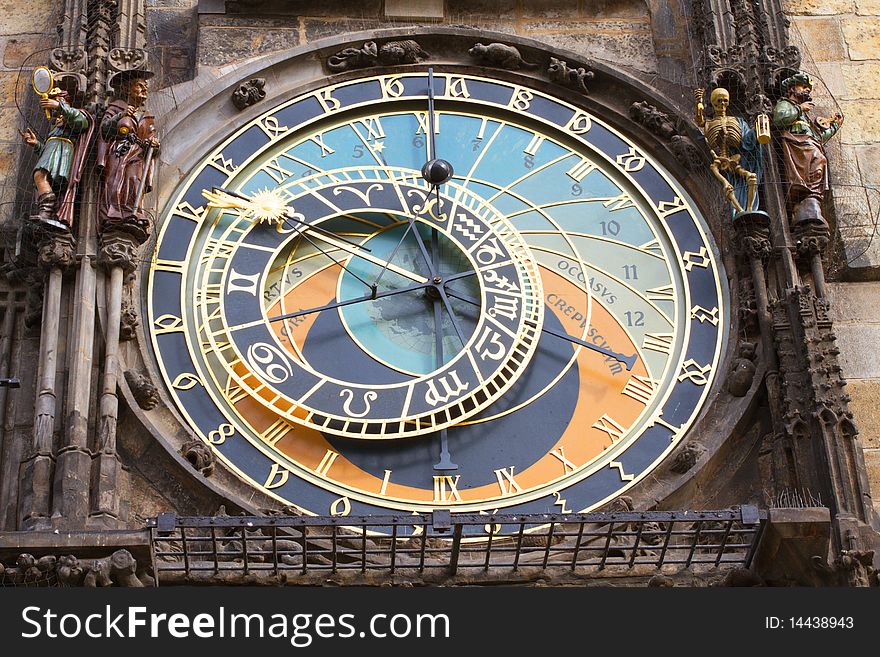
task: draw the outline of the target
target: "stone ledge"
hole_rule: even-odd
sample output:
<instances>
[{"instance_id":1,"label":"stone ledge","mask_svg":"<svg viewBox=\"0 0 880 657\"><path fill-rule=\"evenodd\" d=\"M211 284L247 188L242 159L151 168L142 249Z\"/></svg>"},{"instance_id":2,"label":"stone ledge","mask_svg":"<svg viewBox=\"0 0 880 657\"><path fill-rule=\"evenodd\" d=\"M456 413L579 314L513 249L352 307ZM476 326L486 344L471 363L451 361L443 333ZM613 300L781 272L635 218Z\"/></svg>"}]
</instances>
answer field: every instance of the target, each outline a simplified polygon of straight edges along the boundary
<instances>
[{"instance_id":1,"label":"stone ledge","mask_svg":"<svg viewBox=\"0 0 880 657\"><path fill-rule=\"evenodd\" d=\"M149 563L151 559L150 542L150 530L71 531L58 530L56 531L32 531L0 532L0 560L14 558L23 553L28 553L37 557L50 554L57 555L72 554L78 558L104 558L114 551L122 548L129 550L139 563Z\"/></svg>"}]
</instances>

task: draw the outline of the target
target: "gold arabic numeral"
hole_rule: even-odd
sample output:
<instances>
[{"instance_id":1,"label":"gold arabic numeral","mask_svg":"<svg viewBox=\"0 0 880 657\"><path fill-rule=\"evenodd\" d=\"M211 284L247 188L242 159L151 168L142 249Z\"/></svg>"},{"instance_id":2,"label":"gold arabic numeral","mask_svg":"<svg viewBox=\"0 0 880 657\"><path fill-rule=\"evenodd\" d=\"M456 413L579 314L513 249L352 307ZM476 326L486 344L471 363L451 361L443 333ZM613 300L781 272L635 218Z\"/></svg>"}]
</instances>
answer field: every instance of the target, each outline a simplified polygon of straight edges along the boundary
<instances>
[{"instance_id":1,"label":"gold arabic numeral","mask_svg":"<svg viewBox=\"0 0 880 657\"><path fill-rule=\"evenodd\" d=\"M668 422L662 418L662 411L660 411L657 416L653 418L651 422L651 426L658 425L658 424L665 427L671 431L671 441L675 441L681 435L681 431L682 427L673 425Z\"/></svg>"},{"instance_id":2,"label":"gold arabic numeral","mask_svg":"<svg viewBox=\"0 0 880 657\"><path fill-rule=\"evenodd\" d=\"M229 276L227 280L227 286L226 293L231 294L234 292L245 292L257 297L258 280L261 277L259 272L252 275L245 275L238 272L234 269L230 269Z\"/></svg>"},{"instance_id":3,"label":"gold arabic numeral","mask_svg":"<svg viewBox=\"0 0 880 657\"><path fill-rule=\"evenodd\" d=\"M494 471L502 496L507 496L522 492L522 488L514 477L514 466L509 466L511 467L497 469Z\"/></svg>"},{"instance_id":4,"label":"gold arabic numeral","mask_svg":"<svg viewBox=\"0 0 880 657\"><path fill-rule=\"evenodd\" d=\"M263 486L267 489L273 489L284 485L288 480L290 474L290 470L276 463L273 463L268 476Z\"/></svg>"},{"instance_id":5,"label":"gold arabic numeral","mask_svg":"<svg viewBox=\"0 0 880 657\"><path fill-rule=\"evenodd\" d=\"M646 333L643 344L643 349L647 349L668 355L671 353L673 341L673 333Z\"/></svg>"},{"instance_id":6,"label":"gold arabic numeral","mask_svg":"<svg viewBox=\"0 0 880 657\"><path fill-rule=\"evenodd\" d=\"M649 301L666 301L670 302L674 301L674 288L672 284L651 288L646 290L646 296Z\"/></svg>"},{"instance_id":7,"label":"gold arabic numeral","mask_svg":"<svg viewBox=\"0 0 880 657\"><path fill-rule=\"evenodd\" d=\"M194 374L185 372L178 375L172 382L172 387L178 390L186 391L191 389L197 385L201 384L201 380Z\"/></svg>"},{"instance_id":8,"label":"gold arabic numeral","mask_svg":"<svg viewBox=\"0 0 880 657\"><path fill-rule=\"evenodd\" d=\"M279 418L267 428L259 434L261 439L268 444L274 447L279 441L291 431L292 425L283 418Z\"/></svg>"},{"instance_id":9,"label":"gold arabic numeral","mask_svg":"<svg viewBox=\"0 0 880 657\"><path fill-rule=\"evenodd\" d=\"M659 381L655 380L650 377L645 377L633 375L629 380L621 393L647 405L654 392L659 386Z\"/></svg>"},{"instance_id":10,"label":"gold arabic numeral","mask_svg":"<svg viewBox=\"0 0 880 657\"><path fill-rule=\"evenodd\" d=\"M319 146L321 150L321 157L323 158L329 155L331 155L336 151L326 144L324 140L324 133L319 133L309 137L309 140Z\"/></svg>"},{"instance_id":11,"label":"gold arabic numeral","mask_svg":"<svg viewBox=\"0 0 880 657\"><path fill-rule=\"evenodd\" d=\"M631 173L639 171L644 167L646 162L645 158L641 155L632 147L630 147L627 153L619 155L616 159L617 164L627 173Z\"/></svg>"},{"instance_id":12,"label":"gold arabic numeral","mask_svg":"<svg viewBox=\"0 0 880 657\"><path fill-rule=\"evenodd\" d=\"M687 207L684 201L681 197L677 196L671 202L665 201L660 202L657 207L657 213L661 218L665 218L680 211L685 210Z\"/></svg>"},{"instance_id":13,"label":"gold arabic numeral","mask_svg":"<svg viewBox=\"0 0 880 657\"><path fill-rule=\"evenodd\" d=\"M275 116L269 116L258 122L259 127L272 139L275 139L284 134L290 131L289 127L280 124Z\"/></svg>"},{"instance_id":14,"label":"gold arabic numeral","mask_svg":"<svg viewBox=\"0 0 880 657\"><path fill-rule=\"evenodd\" d=\"M348 497L340 497L331 504L329 509L331 516L338 517L344 517L350 515L351 511L351 503Z\"/></svg>"},{"instance_id":15,"label":"gold arabic numeral","mask_svg":"<svg viewBox=\"0 0 880 657\"><path fill-rule=\"evenodd\" d=\"M380 77L380 82L383 98L396 98L401 96L405 90L404 86L399 77Z\"/></svg>"},{"instance_id":16,"label":"gold arabic numeral","mask_svg":"<svg viewBox=\"0 0 880 657\"><path fill-rule=\"evenodd\" d=\"M558 459L562 463L564 474L574 471L577 467L574 463L565 456L564 447L561 446L556 449L550 451L550 454Z\"/></svg>"},{"instance_id":17,"label":"gold arabic numeral","mask_svg":"<svg viewBox=\"0 0 880 657\"><path fill-rule=\"evenodd\" d=\"M680 383L686 379L698 386L704 386L708 383L707 374L711 373L712 367L711 363L703 366L693 359L689 359L682 364L681 374L677 377Z\"/></svg>"},{"instance_id":18,"label":"gold arabic numeral","mask_svg":"<svg viewBox=\"0 0 880 657\"><path fill-rule=\"evenodd\" d=\"M700 305L695 305L691 310L691 319L697 319L702 323L706 321L710 322L713 325L717 326L719 322L719 308L714 306L711 310L703 307Z\"/></svg>"},{"instance_id":19,"label":"gold arabic numeral","mask_svg":"<svg viewBox=\"0 0 880 657\"><path fill-rule=\"evenodd\" d=\"M583 134L589 131L592 126L590 116L582 112L576 112L574 115L566 125L565 129L574 134Z\"/></svg>"},{"instance_id":20,"label":"gold arabic numeral","mask_svg":"<svg viewBox=\"0 0 880 657\"><path fill-rule=\"evenodd\" d=\"M565 173L578 183L582 182L588 174L597 168L595 164L588 159L582 158Z\"/></svg>"},{"instance_id":21,"label":"gold arabic numeral","mask_svg":"<svg viewBox=\"0 0 880 657\"><path fill-rule=\"evenodd\" d=\"M220 445L225 443L226 439L231 437L235 432L233 425L228 423L224 423L219 426L218 429L209 432L206 439L210 443L214 445Z\"/></svg>"},{"instance_id":22,"label":"gold arabic numeral","mask_svg":"<svg viewBox=\"0 0 880 657\"><path fill-rule=\"evenodd\" d=\"M446 95L449 97L458 98L469 98L470 94L466 83L466 79L462 77L450 76L449 78Z\"/></svg>"},{"instance_id":23,"label":"gold arabic numeral","mask_svg":"<svg viewBox=\"0 0 880 657\"><path fill-rule=\"evenodd\" d=\"M691 271L694 267L707 268L711 262L706 247L701 247L699 252L688 251L683 254L682 259L683 266L686 271Z\"/></svg>"},{"instance_id":24,"label":"gold arabic numeral","mask_svg":"<svg viewBox=\"0 0 880 657\"><path fill-rule=\"evenodd\" d=\"M222 152L218 152L209 160L209 164L221 171L231 174L236 172L238 167L234 164L232 160L223 156Z\"/></svg>"},{"instance_id":25,"label":"gold arabic numeral","mask_svg":"<svg viewBox=\"0 0 880 657\"><path fill-rule=\"evenodd\" d=\"M174 211L174 215L193 221L197 223L201 222L205 212L205 206L194 207L190 203L185 201L179 204Z\"/></svg>"},{"instance_id":26,"label":"gold arabic numeral","mask_svg":"<svg viewBox=\"0 0 880 657\"><path fill-rule=\"evenodd\" d=\"M593 428L608 434L613 444L614 444L622 438L626 428L606 414L603 414L601 418L591 426Z\"/></svg>"},{"instance_id":27,"label":"gold arabic numeral","mask_svg":"<svg viewBox=\"0 0 880 657\"><path fill-rule=\"evenodd\" d=\"M422 134L427 135L430 130L430 124L429 117L427 112L416 112L415 114L419 126L416 132L417 135ZM440 113L435 110L434 117L434 134L440 134Z\"/></svg>"},{"instance_id":28,"label":"gold arabic numeral","mask_svg":"<svg viewBox=\"0 0 880 657\"><path fill-rule=\"evenodd\" d=\"M451 475L444 475L440 476L433 476L434 503L462 502L462 499L457 488L461 475L449 476Z\"/></svg>"},{"instance_id":29,"label":"gold arabic numeral","mask_svg":"<svg viewBox=\"0 0 880 657\"><path fill-rule=\"evenodd\" d=\"M622 463L618 461L611 461L609 464L609 468L617 470L622 481L633 481L635 477L633 474L627 474L625 471Z\"/></svg>"},{"instance_id":30,"label":"gold arabic numeral","mask_svg":"<svg viewBox=\"0 0 880 657\"><path fill-rule=\"evenodd\" d=\"M529 109L531 101L534 97L533 93L523 88L517 88L513 94L508 106L519 111L525 111Z\"/></svg>"},{"instance_id":31,"label":"gold arabic numeral","mask_svg":"<svg viewBox=\"0 0 880 657\"><path fill-rule=\"evenodd\" d=\"M316 93L316 98L326 114L339 110L341 106L340 101L332 96L332 90L328 89L324 89Z\"/></svg>"},{"instance_id":32,"label":"gold arabic numeral","mask_svg":"<svg viewBox=\"0 0 880 657\"><path fill-rule=\"evenodd\" d=\"M388 470L384 470L384 475L380 489L379 494L383 496L387 495L387 490L390 480L392 474L392 470Z\"/></svg>"},{"instance_id":33,"label":"gold arabic numeral","mask_svg":"<svg viewBox=\"0 0 880 657\"><path fill-rule=\"evenodd\" d=\"M412 537L421 536L424 532L424 525L412 525L413 529ZM419 516L421 515L415 511L410 514L413 516Z\"/></svg>"},{"instance_id":34,"label":"gold arabic numeral","mask_svg":"<svg viewBox=\"0 0 880 657\"><path fill-rule=\"evenodd\" d=\"M160 335L175 332L183 332L183 319L172 314L164 314L154 320L154 335Z\"/></svg>"},{"instance_id":35,"label":"gold arabic numeral","mask_svg":"<svg viewBox=\"0 0 880 657\"><path fill-rule=\"evenodd\" d=\"M315 469L315 473L326 478L329 471L339 454L332 450L328 449Z\"/></svg>"},{"instance_id":36,"label":"gold arabic numeral","mask_svg":"<svg viewBox=\"0 0 880 657\"><path fill-rule=\"evenodd\" d=\"M484 533L492 535L496 535L500 533L502 529L502 525L499 523L493 523L489 522L489 523L484 524L483 529ZM495 508L491 513L491 514L483 510L479 511L479 515L484 515L486 516L493 515L493 516L499 512L499 509Z\"/></svg>"},{"instance_id":37,"label":"gold arabic numeral","mask_svg":"<svg viewBox=\"0 0 880 657\"><path fill-rule=\"evenodd\" d=\"M262 170L276 181L276 183L281 184L288 179L293 176L293 172L285 168L280 162L280 158L278 157L272 159L264 164Z\"/></svg>"},{"instance_id":38,"label":"gold arabic numeral","mask_svg":"<svg viewBox=\"0 0 880 657\"><path fill-rule=\"evenodd\" d=\"M573 513L571 509L567 507L567 500L561 497L561 493L554 491L553 493L556 499L553 506L560 506L560 513L567 514Z\"/></svg>"}]
</instances>

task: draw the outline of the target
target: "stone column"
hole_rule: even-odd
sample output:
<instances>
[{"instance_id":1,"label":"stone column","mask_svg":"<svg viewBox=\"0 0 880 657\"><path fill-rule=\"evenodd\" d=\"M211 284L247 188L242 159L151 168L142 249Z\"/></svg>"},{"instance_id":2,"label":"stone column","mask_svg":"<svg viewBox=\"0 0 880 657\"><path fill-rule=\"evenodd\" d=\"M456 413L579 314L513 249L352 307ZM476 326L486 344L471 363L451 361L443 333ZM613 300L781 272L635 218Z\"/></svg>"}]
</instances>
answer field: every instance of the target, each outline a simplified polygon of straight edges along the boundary
<instances>
[{"instance_id":1,"label":"stone column","mask_svg":"<svg viewBox=\"0 0 880 657\"><path fill-rule=\"evenodd\" d=\"M106 302L105 350L100 403L97 450L95 458L91 517L106 526L114 526L119 516L119 503L117 491L121 470L121 465L116 452L116 430L118 414L118 404L117 387L120 373L119 356L119 343L123 285L125 276L133 271L136 265L139 248L146 236L127 231L110 229L103 233L97 262L107 271Z\"/></svg>"},{"instance_id":2,"label":"stone column","mask_svg":"<svg viewBox=\"0 0 880 657\"><path fill-rule=\"evenodd\" d=\"M33 442L30 457L22 463L19 493L19 517L23 529L42 529L49 528L50 501L55 460L53 452L53 437L57 406L57 396L56 381L62 283L62 271L73 262L75 245L72 235L59 233L45 235L38 245L38 263L47 271L44 298L43 316L38 369Z\"/></svg>"},{"instance_id":3,"label":"stone column","mask_svg":"<svg viewBox=\"0 0 880 657\"><path fill-rule=\"evenodd\" d=\"M95 206L94 172L86 172L81 197L82 208L77 222L78 234L78 262L75 287L73 291L72 317L68 334L69 359L65 411L65 425L63 446L59 450L55 476L52 519L55 528L83 528L89 513L90 474L92 458L89 437L89 420L93 388L96 279L95 257L96 245L94 222L88 209Z\"/></svg>"},{"instance_id":4,"label":"stone column","mask_svg":"<svg viewBox=\"0 0 880 657\"><path fill-rule=\"evenodd\" d=\"M20 448L15 439L13 428L7 427L7 386L0 386L0 531L15 528L9 526L10 514L14 519L14 502L16 489L15 484L21 459ZM2 326L2 338L0 338L0 378L10 377L10 365L13 344L17 326L18 308L14 298L15 293L10 291Z\"/></svg>"}]
</instances>

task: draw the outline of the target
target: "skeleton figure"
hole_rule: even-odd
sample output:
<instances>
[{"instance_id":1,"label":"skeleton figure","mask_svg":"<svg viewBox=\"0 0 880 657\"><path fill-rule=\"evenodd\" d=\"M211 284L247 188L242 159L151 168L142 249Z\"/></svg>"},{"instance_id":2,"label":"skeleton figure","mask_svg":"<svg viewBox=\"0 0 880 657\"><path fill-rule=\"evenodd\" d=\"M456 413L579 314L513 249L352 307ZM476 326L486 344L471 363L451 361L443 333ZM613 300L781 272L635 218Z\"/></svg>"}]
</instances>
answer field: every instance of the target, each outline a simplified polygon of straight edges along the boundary
<instances>
[{"instance_id":1,"label":"skeleton figure","mask_svg":"<svg viewBox=\"0 0 880 657\"><path fill-rule=\"evenodd\" d=\"M731 100L727 89L717 88L711 92L710 101L715 111L714 117L706 120L703 113L703 89L695 90L696 109L695 120L698 126L702 128L710 149L713 161L709 168L722 185L726 196L737 213L756 210L757 206L756 192L760 167L760 149L755 131L744 119L726 114Z\"/></svg>"}]
</instances>

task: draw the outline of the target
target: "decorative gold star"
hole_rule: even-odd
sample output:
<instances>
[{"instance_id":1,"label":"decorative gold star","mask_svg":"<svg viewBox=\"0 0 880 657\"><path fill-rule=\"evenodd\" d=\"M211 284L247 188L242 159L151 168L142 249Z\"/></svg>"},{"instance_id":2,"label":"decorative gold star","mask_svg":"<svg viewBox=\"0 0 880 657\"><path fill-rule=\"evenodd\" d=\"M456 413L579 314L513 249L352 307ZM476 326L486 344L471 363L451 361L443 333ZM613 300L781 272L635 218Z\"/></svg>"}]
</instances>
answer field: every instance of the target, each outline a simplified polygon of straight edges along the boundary
<instances>
[{"instance_id":1,"label":"decorative gold star","mask_svg":"<svg viewBox=\"0 0 880 657\"><path fill-rule=\"evenodd\" d=\"M234 209L240 210L242 215L260 223L279 224L283 223L289 208L276 190L262 189L257 192L249 199L232 196L224 192L203 190L202 195L209 201L208 208Z\"/></svg>"},{"instance_id":2,"label":"decorative gold star","mask_svg":"<svg viewBox=\"0 0 880 657\"><path fill-rule=\"evenodd\" d=\"M385 145L383 141L376 141L373 146L373 150L377 153L381 153L384 149Z\"/></svg>"}]
</instances>

